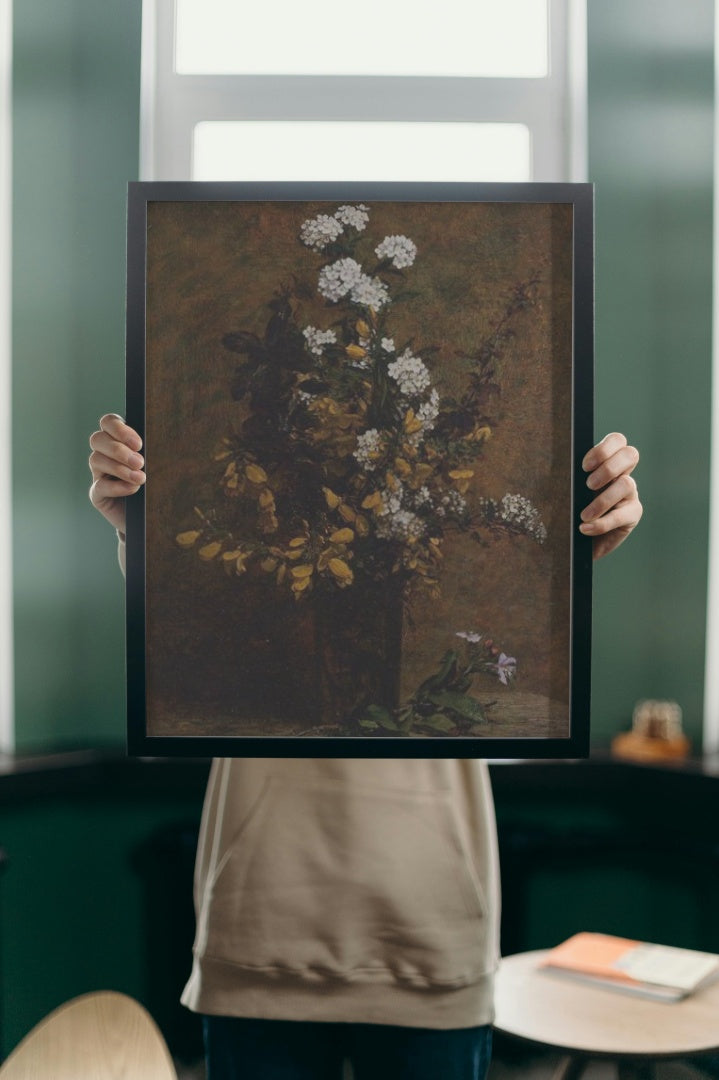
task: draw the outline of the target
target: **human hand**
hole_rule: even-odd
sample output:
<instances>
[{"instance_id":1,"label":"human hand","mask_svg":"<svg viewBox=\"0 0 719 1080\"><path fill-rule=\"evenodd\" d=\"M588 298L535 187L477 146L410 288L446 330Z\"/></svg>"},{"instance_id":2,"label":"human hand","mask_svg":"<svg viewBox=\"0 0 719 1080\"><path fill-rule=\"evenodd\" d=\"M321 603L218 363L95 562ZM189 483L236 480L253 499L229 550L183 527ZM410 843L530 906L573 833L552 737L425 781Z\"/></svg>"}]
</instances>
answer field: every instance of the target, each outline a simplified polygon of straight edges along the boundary
<instances>
[{"instance_id":1,"label":"human hand","mask_svg":"<svg viewBox=\"0 0 719 1080\"><path fill-rule=\"evenodd\" d=\"M116 414L106 414L100 420L100 430L94 432L89 440L92 451L89 461L93 482L88 495L93 505L122 535L125 530L125 498L135 493L145 482L144 459L139 452L142 447L142 441L139 435Z\"/></svg>"},{"instance_id":2,"label":"human hand","mask_svg":"<svg viewBox=\"0 0 719 1080\"><path fill-rule=\"evenodd\" d=\"M587 453L582 462L582 467L588 474L586 481L588 488L597 495L581 513L580 531L593 539L593 559L599 559L612 551L623 542L641 519L643 508L638 496L637 485L631 474L639 461L639 451L628 444L624 435L614 432L606 436Z\"/></svg>"}]
</instances>

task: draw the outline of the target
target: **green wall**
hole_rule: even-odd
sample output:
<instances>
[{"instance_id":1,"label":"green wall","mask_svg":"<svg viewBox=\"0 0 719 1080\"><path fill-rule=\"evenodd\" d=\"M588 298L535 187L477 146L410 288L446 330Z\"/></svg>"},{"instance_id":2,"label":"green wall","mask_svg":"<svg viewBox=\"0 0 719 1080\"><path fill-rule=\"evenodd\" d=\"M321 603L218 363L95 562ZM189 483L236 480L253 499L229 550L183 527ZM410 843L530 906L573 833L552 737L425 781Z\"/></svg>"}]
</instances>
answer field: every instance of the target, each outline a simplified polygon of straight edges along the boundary
<instances>
[{"instance_id":1,"label":"green wall","mask_svg":"<svg viewBox=\"0 0 719 1080\"><path fill-rule=\"evenodd\" d=\"M87 437L103 411L122 411L125 182L137 175L140 0L113 5L84 0L24 0L15 4L14 136L14 436L17 733L19 750L118 742L123 739L122 581L115 571L112 534L87 503ZM629 544L596 569L593 731L599 744L628 724L633 704L640 697L669 696L680 701L695 740L700 732L703 678L708 479L711 302L711 206L713 115L713 4L707 0L589 0L590 178L597 183L597 431L624 430L643 452L638 478L646 508L645 522Z\"/></svg>"},{"instance_id":2,"label":"green wall","mask_svg":"<svg viewBox=\"0 0 719 1080\"><path fill-rule=\"evenodd\" d=\"M13 433L17 746L21 750L122 740L124 731L122 581L114 566L112 534L88 503L87 439L102 412L123 410L125 197L126 181L137 177L141 2L106 4L88 0L22 0L14 4L14 206Z\"/></svg>"},{"instance_id":3,"label":"green wall","mask_svg":"<svg viewBox=\"0 0 719 1080\"><path fill-rule=\"evenodd\" d=\"M179 828L184 822L197 826L202 792L192 783L186 792L139 790L131 783L110 782L63 794L21 796L0 805L0 837L7 864L0 877L0 1058L8 1053L31 1028L57 1006L77 995L101 989L114 989L140 999L161 1024L180 991L172 984L177 966L185 979L189 973L191 937L177 935L175 927L181 914L191 933L191 862L179 874L159 852L151 857L163 830ZM153 908L158 901L169 904L161 922ZM182 894L169 896L172 881L181 882ZM156 877L164 871L169 887L160 889ZM164 937L175 952L162 959ZM157 984L165 988L158 1003Z\"/></svg>"},{"instance_id":4,"label":"green wall","mask_svg":"<svg viewBox=\"0 0 719 1080\"><path fill-rule=\"evenodd\" d=\"M703 694L710 426L713 123L713 2L706 0L589 0L589 177L596 183L596 419L598 436L614 429L625 431L644 456L636 473L646 512L640 529L616 555L598 565L595 576L593 731L596 742L606 742L614 731L628 725L637 698L676 698L684 709L687 729L697 743L700 738Z\"/></svg>"}]
</instances>

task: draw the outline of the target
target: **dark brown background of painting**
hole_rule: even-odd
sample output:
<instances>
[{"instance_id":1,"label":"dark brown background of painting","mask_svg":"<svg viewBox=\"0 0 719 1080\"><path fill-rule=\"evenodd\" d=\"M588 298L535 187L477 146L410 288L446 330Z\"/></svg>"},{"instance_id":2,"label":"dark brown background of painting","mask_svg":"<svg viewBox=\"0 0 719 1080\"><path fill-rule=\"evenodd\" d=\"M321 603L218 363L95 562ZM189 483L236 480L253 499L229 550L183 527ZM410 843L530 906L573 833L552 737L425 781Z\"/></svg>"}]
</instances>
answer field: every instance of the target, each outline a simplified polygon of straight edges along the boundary
<instances>
[{"instance_id":1,"label":"dark brown background of painting","mask_svg":"<svg viewBox=\"0 0 719 1080\"><path fill-rule=\"evenodd\" d=\"M267 303L277 286L298 273L315 287L321 259L297 242L300 223L315 213L333 211L336 204L206 202L194 203L154 202L148 206L147 411L147 679L148 735L288 734L318 723L297 692L308 668L301 631L293 632L294 601L281 610L274 588L226 577L221 568L175 546L175 534L194 525L192 507L214 505L221 499L213 453L221 436L238 421L239 406L230 399L229 382L237 359L220 345L223 334L239 329L262 333L268 317ZM519 663L516 683L508 689L488 677L476 680L474 694L484 701L495 701L487 736L567 736L570 613L571 360L572 210L569 205L510 203L374 203L367 232L377 244L387 233L407 234L418 246L416 263L407 273L407 285L421 296L391 308L390 328L397 345L412 335L416 354L431 343L441 347L431 367L440 392L457 389L455 356L472 351L501 317L513 284L538 272L541 276L538 304L513 322L517 334L500 365L501 419L475 473L477 492L498 498L507 492L526 494L540 510L550 537L542 547L523 537L501 537L484 549L464 538L447 543L440 602L416 600L403 637L403 688L408 693L433 669L446 649L457 644L456 630L476 630L489 635ZM327 326L335 315L319 297L308 305L300 325Z\"/></svg>"}]
</instances>

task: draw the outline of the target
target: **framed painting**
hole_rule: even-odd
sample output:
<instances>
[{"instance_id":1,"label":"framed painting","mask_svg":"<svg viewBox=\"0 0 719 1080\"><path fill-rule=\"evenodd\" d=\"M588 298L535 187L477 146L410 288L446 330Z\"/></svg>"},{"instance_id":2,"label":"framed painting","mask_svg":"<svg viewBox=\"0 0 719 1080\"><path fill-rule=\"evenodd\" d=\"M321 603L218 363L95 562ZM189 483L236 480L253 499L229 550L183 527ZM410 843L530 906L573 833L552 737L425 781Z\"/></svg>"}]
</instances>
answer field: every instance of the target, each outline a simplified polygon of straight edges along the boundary
<instances>
[{"instance_id":1,"label":"framed painting","mask_svg":"<svg viewBox=\"0 0 719 1080\"><path fill-rule=\"evenodd\" d=\"M579 462L592 443L593 271L592 188L573 184L132 183L129 193L127 419L144 438L148 483L128 504L127 578L128 740L130 753L237 756L578 757L588 753L592 544L576 528L588 496Z\"/></svg>"}]
</instances>

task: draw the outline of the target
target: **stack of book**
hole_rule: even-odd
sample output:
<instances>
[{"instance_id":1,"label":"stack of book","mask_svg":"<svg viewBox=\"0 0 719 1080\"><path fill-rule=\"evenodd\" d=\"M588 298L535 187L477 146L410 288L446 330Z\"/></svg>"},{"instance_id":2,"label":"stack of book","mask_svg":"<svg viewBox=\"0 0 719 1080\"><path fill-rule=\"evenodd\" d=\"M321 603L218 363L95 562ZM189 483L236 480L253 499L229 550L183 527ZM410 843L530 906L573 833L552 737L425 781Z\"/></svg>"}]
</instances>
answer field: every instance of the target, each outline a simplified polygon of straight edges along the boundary
<instances>
[{"instance_id":1,"label":"stack of book","mask_svg":"<svg viewBox=\"0 0 719 1080\"><path fill-rule=\"evenodd\" d=\"M653 944L596 933L583 932L575 935L549 952L542 962L542 967L549 973L580 980L598 986L667 1002L679 1000L701 989L719 977L719 955L681 948Z\"/></svg>"}]
</instances>

